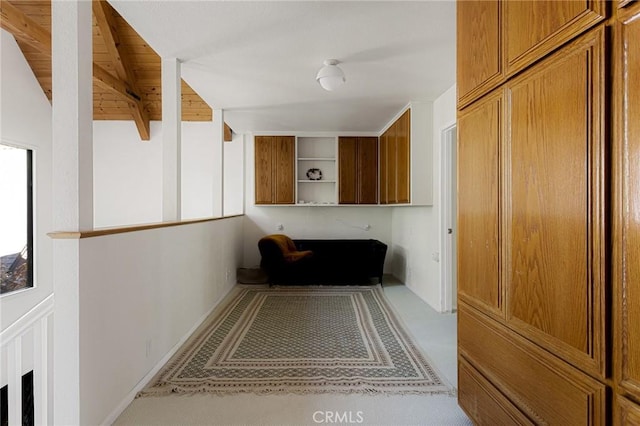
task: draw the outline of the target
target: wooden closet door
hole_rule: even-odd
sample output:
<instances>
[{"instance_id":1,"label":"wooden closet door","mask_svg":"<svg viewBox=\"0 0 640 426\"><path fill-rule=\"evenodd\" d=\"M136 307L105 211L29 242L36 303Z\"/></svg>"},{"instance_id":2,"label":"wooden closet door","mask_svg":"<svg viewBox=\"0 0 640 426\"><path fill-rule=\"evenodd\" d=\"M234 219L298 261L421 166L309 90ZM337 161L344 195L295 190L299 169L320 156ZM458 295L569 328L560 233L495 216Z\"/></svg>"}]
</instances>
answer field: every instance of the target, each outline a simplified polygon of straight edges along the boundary
<instances>
[{"instance_id":1,"label":"wooden closet door","mask_svg":"<svg viewBox=\"0 0 640 426\"><path fill-rule=\"evenodd\" d=\"M274 202L277 204L294 204L294 173L295 151L295 137L291 136L279 136L275 138L274 151L274 179L275 183Z\"/></svg>"},{"instance_id":2,"label":"wooden closet door","mask_svg":"<svg viewBox=\"0 0 640 426\"><path fill-rule=\"evenodd\" d=\"M397 203L405 204L410 202L410 110L408 110L396 121L396 171Z\"/></svg>"},{"instance_id":3,"label":"wooden closet door","mask_svg":"<svg viewBox=\"0 0 640 426\"><path fill-rule=\"evenodd\" d=\"M358 181L356 168L358 163L357 158L357 137L339 137L339 200L339 204L354 204L358 203L357 194Z\"/></svg>"},{"instance_id":4,"label":"wooden closet door","mask_svg":"<svg viewBox=\"0 0 640 426\"><path fill-rule=\"evenodd\" d=\"M357 171L358 191L358 204L377 204L378 158L378 138L374 137L358 137Z\"/></svg>"},{"instance_id":5,"label":"wooden closet door","mask_svg":"<svg viewBox=\"0 0 640 426\"><path fill-rule=\"evenodd\" d=\"M460 108L492 89L504 80L501 50L501 10L503 2L497 1L475 1L457 1L457 72L458 106Z\"/></svg>"},{"instance_id":6,"label":"wooden closet door","mask_svg":"<svg viewBox=\"0 0 640 426\"><path fill-rule=\"evenodd\" d=\"M499 274L499 160L502 135L503 98L501 90L487 96L459 114L458 119L458 197L457 201L458 211L458 293L460 299L501 317L502 296Z\"/></svg>"},{"instance_id":7,"label":"wooden closet door","mask_svg":"<svg viewBox=\"0 0 640 426\"><path fill-rule=\"evenodd\" d=\"M614 262L613 275L615 288L614 305L614 339L615 374L619 392L628 394L640 404L640 44L640 3L636 3L623 11L618 11L619 15L615 30L616 44L614 59L616 66L614 108L615 113L614 162L616 169L614 173L616 194L620 194L615 200L614 231ZM640 419L640 405L635 405L635 419Z\"/></svg>"},{"instance_id":8,"label":"wooden closet door","mask_svg":"<svg viewBox=\"0 0 640 426\"><path fill-rule=\"evenodd\" d=\"M272 204L274 191L273 181L273 143L274 137L266 136L257 136L254 138L255 174L255 204Z\"/></svg>"},{"instance_id":9,"label":"wooden closet door","mask_svg":"<svg viewBox=\"0 0 640 426\"><path fill-rule=\"evenodd\" d=\"M533 1L515 1L511 0L502 2L504 11L506 74L510 76L521 70L604 19L606 9L604 0L575 1L571 0Z\"/></svg>"},{"instance_id":10,"label":"wooden closet door","mask_svg":"<svg viewBox=\"0 0 640 426\"><path fill-rule=\"evenodd\" d=\"M509 121L511 125L507 147L510 154L505 161L507 181L505 195L507 203L506 258L507 319L510 325L540 345L582 369L603 378L605 373L604 346L604 273L606 248L604 237L604 129L600 126L604 119L604 27L582 37L508 84Z\"/></svg>"}]
</instances>

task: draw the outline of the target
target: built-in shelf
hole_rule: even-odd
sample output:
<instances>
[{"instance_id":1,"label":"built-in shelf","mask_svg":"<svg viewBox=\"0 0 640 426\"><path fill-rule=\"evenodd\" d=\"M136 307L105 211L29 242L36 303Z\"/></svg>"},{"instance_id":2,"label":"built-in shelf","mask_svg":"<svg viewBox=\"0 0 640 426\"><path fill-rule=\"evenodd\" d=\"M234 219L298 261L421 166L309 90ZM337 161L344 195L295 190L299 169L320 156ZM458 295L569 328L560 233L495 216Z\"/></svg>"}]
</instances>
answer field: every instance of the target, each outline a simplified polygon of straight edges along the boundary
<instances>
[{"instance_id":1,"label":"built-in shelf","mask_svg":"<svg viewBox=\"0 0 640 426\"><path fill-rule=\"evenodd\" d=\"M296 205L311 206L328 206L337 205L337 137L325 137L301 136L296 138L296 168L297 183L296 188ZM319 180L310 180L307 176L307 172L311 169L320 169L323 178Z\"/></svg>"}]
</instances>

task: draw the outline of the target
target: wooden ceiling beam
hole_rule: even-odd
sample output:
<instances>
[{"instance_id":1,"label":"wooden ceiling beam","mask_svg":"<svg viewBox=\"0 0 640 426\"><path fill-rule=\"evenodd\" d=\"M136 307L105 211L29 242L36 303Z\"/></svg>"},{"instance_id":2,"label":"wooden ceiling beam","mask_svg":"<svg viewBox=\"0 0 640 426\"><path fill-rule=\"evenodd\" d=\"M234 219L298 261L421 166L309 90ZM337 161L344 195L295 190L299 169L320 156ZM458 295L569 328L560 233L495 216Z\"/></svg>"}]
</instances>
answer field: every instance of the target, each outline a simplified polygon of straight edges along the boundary
<instances>
[{"instance_id":1,"label":"wooden ceiling beam","mask_svg":"<svg viewBox=\"0 0 640 426\"><path fill-rule=\"evenodd\" d=\"M11 33L17 38L44 53L51 55L52 42L50 32L46 29L42 27L35 21L27 16L21 11L6 0L0 0L0 27Z\"/></svg>"},{"instance_id":2,"label":"wooden ceiling beam","mask_svg":"<svg viewBox=\"0 0 640 426\"><path fill-rule=\"evenodd\" d=\"M135 75L131 66L129 58L126 52L121 48L114 9L104 0L93 0L93 12L101 34L119 79L127 83L134 93L140 93L137 87ZM139 97L135 102L130 102L129 107L142 140L150 140L150 125L149 118Z\"/></svg>"},{"instance_id":3,"label":"wooden ceiling beam","mask_svg":"<svg viewBox=\"0 0 640 426\"><path fill-rule=\"evenodd\" d=\"M18 39L28 44L47 56L51 57L52 51L51 33L6 0L0 0L0 26ZM115 94L127 102L130 106L132 115L142 139L150 140L149 121L143 107L141 98L137 93L127 82L115 77L98 64L93 63L93 79L95 84Z\"/></svg>"}]
</instances>

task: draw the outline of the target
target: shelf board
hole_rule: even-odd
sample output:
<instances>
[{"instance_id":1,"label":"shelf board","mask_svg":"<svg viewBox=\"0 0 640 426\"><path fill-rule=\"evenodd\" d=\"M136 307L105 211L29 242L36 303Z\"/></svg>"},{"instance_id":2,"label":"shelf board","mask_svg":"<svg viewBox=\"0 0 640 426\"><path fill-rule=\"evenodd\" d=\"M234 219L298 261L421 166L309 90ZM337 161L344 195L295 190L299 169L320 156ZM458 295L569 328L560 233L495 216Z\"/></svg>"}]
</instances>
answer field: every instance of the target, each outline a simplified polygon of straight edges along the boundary
<instances>
[{"instance_id":1,"label":"shelf board","mask_svg":"<svg viewBox=\"0 0 640 426\"><path fill-rule=\"evenodd\" d=\"M336 161L336 158L328 157L302 157L297 159L299 160L297 161Z\"/></svg>"},{"instance_id":2,"label":"shelf board","mask_svg":"<svg viewBox=\"0 0 640 426\"><path fill-rule=\"evenodd\" d=\"M296 182L301 183L336 183L336 180L299 180Z\"/></svg>"}]
</instances>

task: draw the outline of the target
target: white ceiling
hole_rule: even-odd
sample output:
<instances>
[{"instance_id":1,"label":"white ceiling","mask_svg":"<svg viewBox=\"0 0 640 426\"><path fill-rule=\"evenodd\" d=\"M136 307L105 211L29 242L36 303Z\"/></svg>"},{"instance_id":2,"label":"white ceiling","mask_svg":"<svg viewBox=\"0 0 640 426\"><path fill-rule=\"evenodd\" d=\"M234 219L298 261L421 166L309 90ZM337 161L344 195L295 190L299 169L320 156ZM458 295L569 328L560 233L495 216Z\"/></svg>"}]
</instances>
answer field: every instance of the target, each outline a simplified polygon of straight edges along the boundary
<instances>
[{"instance_id":1,"label":"white ceiling","mask_svg":"<svg viewBox=\"0 0 640 426\"><path fill-rule=\"evenodd\" d=\"M225 109L225 120L235 131L274 132L278 131L379 132L408 102L435 99L455 83L455 1L205 1L109 0L118 11L161 57L181 59L183 77L214 109ZM314 79L326 58L337 58L346 76L347 83L335 92L324 91Z\"/></svg>"}]
</instances>

